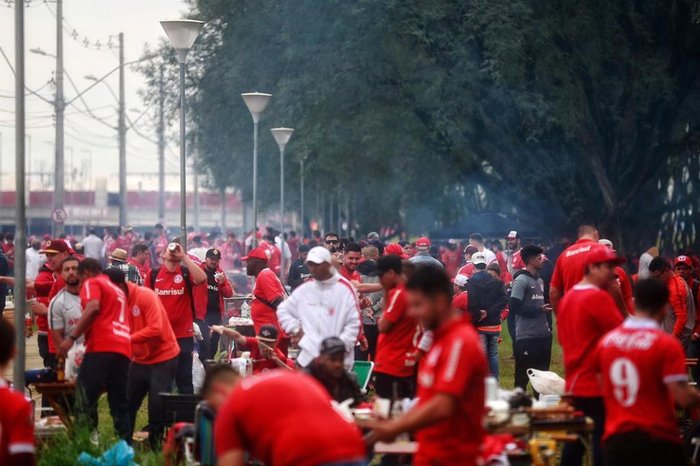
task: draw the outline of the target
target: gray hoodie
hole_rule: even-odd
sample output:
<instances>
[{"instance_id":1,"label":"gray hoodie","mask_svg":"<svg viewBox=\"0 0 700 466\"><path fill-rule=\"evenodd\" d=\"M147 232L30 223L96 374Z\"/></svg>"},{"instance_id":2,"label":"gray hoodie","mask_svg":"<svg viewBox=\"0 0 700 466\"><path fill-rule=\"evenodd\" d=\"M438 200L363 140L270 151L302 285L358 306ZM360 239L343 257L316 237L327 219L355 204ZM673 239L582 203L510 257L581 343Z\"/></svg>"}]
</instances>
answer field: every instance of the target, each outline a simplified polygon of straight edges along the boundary
<instances>
[{"instance_id":1,"label":"gray hoodie","mask_svg":"<svg viewBox=\"0 0 700 466\"><path fill-rule=\"evenodd\" d=\"M510 312L515 313L516 331L516 340L532 338L542 338L551 336L551 331L546 313L540 309L545 304L544 293L544 281L538 276L534 276L524 269L516 272L513 282L510 303Z\"/></svg>"}]
</instances>

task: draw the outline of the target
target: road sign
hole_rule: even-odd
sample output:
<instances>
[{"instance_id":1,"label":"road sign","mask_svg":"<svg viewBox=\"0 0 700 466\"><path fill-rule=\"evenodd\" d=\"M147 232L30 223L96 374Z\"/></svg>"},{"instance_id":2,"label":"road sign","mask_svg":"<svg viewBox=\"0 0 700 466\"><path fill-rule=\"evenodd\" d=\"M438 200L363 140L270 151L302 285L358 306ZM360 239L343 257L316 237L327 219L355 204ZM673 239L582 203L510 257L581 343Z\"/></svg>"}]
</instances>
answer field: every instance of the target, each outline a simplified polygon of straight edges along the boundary
<instances>
[{"instance_id":1,"label":"road sign","mask_svg":"<svg viewBox=\"0 0 700 466\"><path fill-rule=\"evenodd\" d=\"M57 208L52 211L51 215L53 222L60 224L63 224L67 218L67 214L65 210L62 208Z\"/></svg>"}]
</instances>

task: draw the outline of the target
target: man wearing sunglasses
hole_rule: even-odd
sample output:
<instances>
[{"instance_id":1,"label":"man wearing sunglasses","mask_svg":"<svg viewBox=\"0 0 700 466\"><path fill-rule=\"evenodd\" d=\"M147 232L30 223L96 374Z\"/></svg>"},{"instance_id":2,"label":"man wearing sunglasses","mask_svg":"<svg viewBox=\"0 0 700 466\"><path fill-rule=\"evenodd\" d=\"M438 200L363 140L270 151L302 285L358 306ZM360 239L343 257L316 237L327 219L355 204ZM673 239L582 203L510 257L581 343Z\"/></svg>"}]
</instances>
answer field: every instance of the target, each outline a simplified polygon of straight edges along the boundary
<instances>
[{"instance_id":1,"label":"man wearing sunglasses","mask_svg":"<svg viewBox=\"0 0 700 466\"><path fill-rule=\"evenodd\" d=\"M324 247L332 253L337 252L340 244L340 242L338 234L333 232L328 232L324 237Z\"/></svg>"}]
</instances>

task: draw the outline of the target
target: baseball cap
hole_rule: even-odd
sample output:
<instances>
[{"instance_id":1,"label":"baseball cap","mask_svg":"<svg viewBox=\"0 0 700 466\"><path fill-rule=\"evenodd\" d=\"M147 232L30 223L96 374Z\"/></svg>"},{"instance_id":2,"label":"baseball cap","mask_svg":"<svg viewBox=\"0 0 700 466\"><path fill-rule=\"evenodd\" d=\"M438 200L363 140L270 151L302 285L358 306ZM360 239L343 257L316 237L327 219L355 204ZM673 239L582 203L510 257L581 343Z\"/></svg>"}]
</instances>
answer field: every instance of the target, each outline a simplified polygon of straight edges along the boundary
<instances>
[{"instance_id":1,"label":"baseball cap","mask_svg":"<svg viewBox=\"0 0 700 466\"><path fill-rule=\"evenodd\" d=\"M347 349L344 342L340 338L336 337L330 337L325 339L321 342L320 349L320 354L328 355L341 354L347 354Z\"/></svg>"},{"instance_id":2,"label":"baseball cap","mask_svg":"<svg viewBox=\"0 0 700 466\"><path fill-rule=\"evenodd\" d=\"M468 281L468 277L462 274L458 274L453 278L452 283L460 287L465 287Z\"/></svg>"},{"instance_id":3,"label":"baseball cap","mask_svg":"<svg viewBox=\"0 0 700 466\"><path fill-rule=\"evenodd\" d=\"M277 341L278 335L278 331L276 327L272 325L267 324L260 327L260 330L256 338L261 341L266 342L273 343Z\"/></svg>"},{"instance_id":4,"label":"baseball cap","mask_svg":"<svg viewBox=\"0 0 700 466\"><path fill-rule=\"evenodd\" d=\"M511 239L518 239L520 238L520 234L517 231L513 230L512 232L511 230L506 238L510 240Z\"/></svg>"},{"instance_id":5,"label":"baseball cap","mask_svg":"<svg viewBox=\"0 0 700 466\"><path fill-rule=\"evenodd\" d=\"M691 268L693 268L694 267L691 258L685 255L680 255L675 259L674 263L674 267L678 266L679 265L685 265Z\"/></svg>"},{"instance_id":6,"label":"baseball cap","mask_svg":"<svg viewBox=\"0 0 700 466\"><path fill-rule=\"evenodd\" d=\"M311 249L308 254L306 261L307 263L310 262L315 264L319 264L326 263L331 264L332 259L330 251L323 247L318 246Z\"/></svg>"},{"instance_id":7,"label":"baseball cap","mask_svg":"<svg viewBox=\"0 0 700 466\"><path fill-rule=\"evenodd\" d=\"M469 246L466 246L463 252L466 256L466 254L472 255L478 252L478 248L477 247L472 245L467 245Z\"/></svg>"},{"instance_id":8,"label":"baseball cap","mask_svg":"<svg viewBox=\"0 0 700 466\"><path fill-rule=\"evenodd\" d=\"M598 247L593 247L587 255L585 262L586 266L596 264L607 263L611 263L615 265L621 265L625 263L626 259L617 255L614 250L604 246L600 246Z\"/></svg>"},{"instance_id":9,"label":"baseball cap","mask_svg":"<svg viewBox=\"0 0 700 466\"><path fill-rule=\"evenodd\" d=\"M407 256L404 252L403 248L398 244L393 243L395 244L390 244L386 247L384 251L385 255L395 255L401 257L401 258L406 260Z\"/></svg>"},{"instance_id":10,"label":"baseball cap","mask_svg":"<svg viewBox=\"0 0 700 466\"><path fill-rule=\"evenodd\" d=\"M109 259L121 262L126 262L127 260L127 252L123 249L119 248L115 248L111 254L110 253Z\"/></svg>"},{"instance_id":11,"label":"baseball cap","mask_svg":"<svg viewBox=\"0 0 700 466\"><path fill-rule=\"evenodd\" d=\"M614 246L612 241L607 239L601 239L597 242L600 244L604 246L614 250Z\"/></svg>"},{"instance_id":12,"label":"baseball cap","mask_svg":"<svg viewBox=\"0 0 700 466\"><path fill-rule=\"evenodd\" d=\"M474 265L487 264L487 260L485 254L483 253L478 252L473 254L471 260Z\"/></svg>"},{"instance_id":13,"label":"baseball cap","mask_svg":"<svg viewBox=\"0 0 700 466\"><path fill-rule=\"evenodd\" d=\"M208 249L205 256L206 258L215 259L221 259L221 253L218 248L212 248Z\"/></svg>"},{"instance_id":14,"label":"baseball cap","mask_svg":"<svg viewBox=\"0 0 700 466\"><path fill-rule=\"evenodd\" d=\"M55 238L51 238L46 244L44 248L39 251L42 254L56 254L64 252L70 252L70 249L66 243L63 239Z\"/></svg>"},{"instance_id":15,"label":"baseball cap","mask_svg":"<svg viewBox=\"0 0 700 466\"><path fill-rule=\"evenodd\" d=\"M250 251L250 253L246 256L241 259L245 261L251 258L254 258L262 260L266 262L269 260L268 252L262 248L258 247Z\"/></svg>"},{"instance_id":16,"label":"baseball cap","mask_svg":"<svg viewBox=\"0 0 700 466\"><path fill-rule=\"evenodd\" d=\"M367 239L369 241L374 241L379 240L380 237L378 233L376 232L370 232L367 236L366 240Z\"/></svg>"},{"instance_id":17,"label":"baseball cap","mask_svg":"<svg viewBox=\"0 0 700 466\"><path fill-rule=\"evenodd\" d=\"M426 237L420 237L416 242L416 248L421 249L429 249L431 246L431 241Z\"/></svg>"}]
</instances>

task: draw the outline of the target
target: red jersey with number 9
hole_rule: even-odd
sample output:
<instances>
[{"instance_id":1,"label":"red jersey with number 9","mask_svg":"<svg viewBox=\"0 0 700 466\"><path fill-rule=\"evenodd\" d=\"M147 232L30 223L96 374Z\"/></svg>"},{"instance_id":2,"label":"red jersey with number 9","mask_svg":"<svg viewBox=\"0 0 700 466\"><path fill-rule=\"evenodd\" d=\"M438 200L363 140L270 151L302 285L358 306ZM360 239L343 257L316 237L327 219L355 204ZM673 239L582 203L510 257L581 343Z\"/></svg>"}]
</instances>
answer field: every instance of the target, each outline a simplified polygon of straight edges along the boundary
<instances>
[{"instance_id":1,"label":"red jersey with number 9","mask_svg":"<svg viewBox=\"0 0 700 466\"><path fill-rule=\"evenodd\" d=\"M665 441L680 444L681 440L676 420L674 400L667 386L668 383L688 381L688 376L685 364L685 355L678 339L662 331L653 320L629 317L623 325L605 335L599 344L597 355L597 367L600 372L606 411L605 439L613 435L634 431L643 431L655 438Z\"/></svg>"},{"instance_id":2,"label":"red jersey with number 9","mask_svg":"<svg viewBox=\"0 0 700 466\"><path fill-rule=\"evenodd\" d=\"M0 465L10 465L14 464L12 456L22 454L33 454L35 450L34 443L34 427L32 417L32 407L28 400L20 393L10 389L5 381L0 379L0 415Z\"/></svg>"},{"instance_id":3,"label":"red jersey with number 9","mask_svg":"<svg viewBox=\"0 0 700 466\"><path fill-rule=\"evenodd\" d=\"M99 309L93 322L85 335L86 353L97 352L105 352L118 353L131 358L130 328L127 313L127 299L123 291L110 281L106 275L101 275L87 279L83 282L80 296L83 309L89 301L99 300Z\"/></svg>"}]
</instances>

